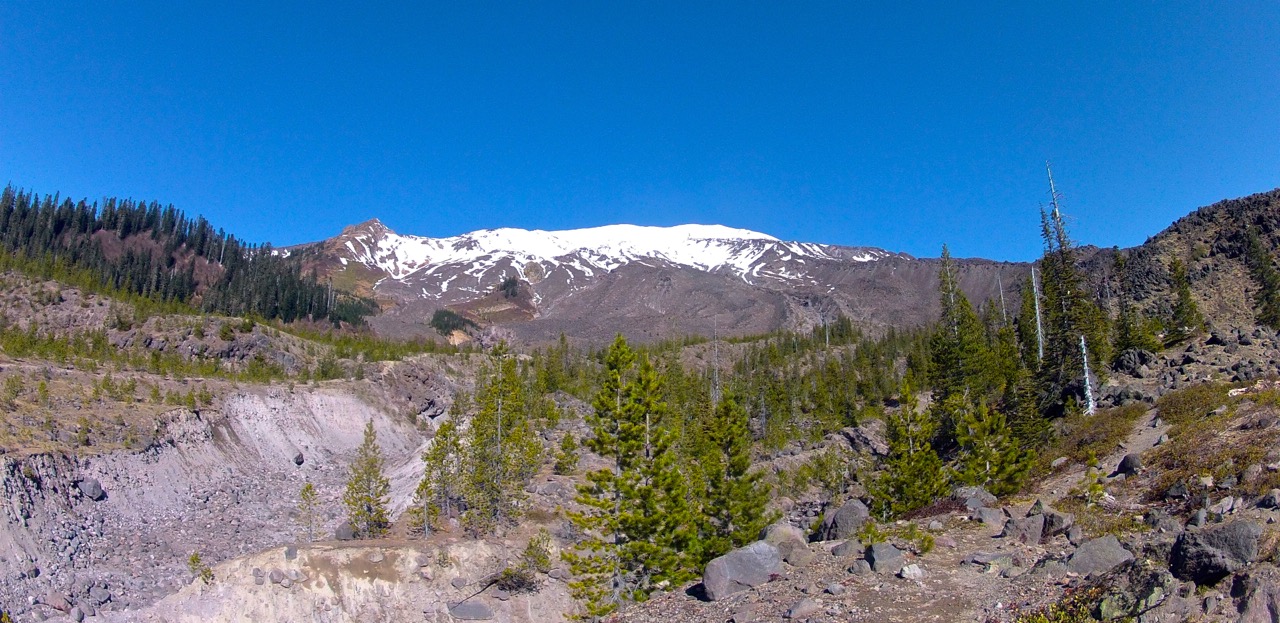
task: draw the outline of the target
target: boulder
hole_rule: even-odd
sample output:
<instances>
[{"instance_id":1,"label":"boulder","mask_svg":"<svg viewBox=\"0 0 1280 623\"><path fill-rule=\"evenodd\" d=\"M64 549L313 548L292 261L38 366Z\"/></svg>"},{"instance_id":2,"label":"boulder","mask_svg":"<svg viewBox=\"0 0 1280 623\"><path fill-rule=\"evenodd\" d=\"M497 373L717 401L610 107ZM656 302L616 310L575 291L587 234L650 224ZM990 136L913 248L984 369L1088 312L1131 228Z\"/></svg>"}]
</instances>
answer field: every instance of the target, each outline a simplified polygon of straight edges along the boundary
<instances>
[{"instance_id":1,"label":"boulder","mask_svg":"<svg viewBox=\"0 0 1280 623\"><path fill-rule=\"evenodd\" d=\"M1065 535L1074 525L1074 516L1069 513L1061 513L1052 509L1047 509L1044 515L1044 522L1042 538L1047 539L1060 535Z\"/></svg>"},{"instance_id":2,"label":"boulder","mask_svg":"<svg viewBox=\"0 0 1280 623\"><path fill-rule=\"evenodd\" d=\"M849 539L832 548L832 554L837 557L846 557L856 555L862 552L864 548L860 542L856 539Z\"/></svg>"},{"instance_id":3,"label":"boulder","mask_svg":"<svg viewBox=\"0 0 1280 623\"><path fill-rule=\"evenodd\" d=\"M868 519L870 515L868 508L860 500L853 500L846 503L833 513L828 512L818 532L818 540L825 541L847 539L854 536Z\"/></svg>"},{"instance_id":4,"label":"boulder","mask_svg":"<svg viewBox=\"0 0 1280 623\"><path fill-rule=\"evenodd\" d=\"M466 601L449 607L449 614L454 618L460 620L490 620L494 618L494 614L491 608L482 602L478 601Z\"/></svg>"},{"instance_id":5,"label":"boulder","mask_svg":"<svg viewBox=\"0 0 1280 623\"><path fill-rule=\"evenodd\" d=\"M1124 563L1134 559L1133 554L1123 547L1114 535L1108 535L1103 537L1084 542L1076 550L1067 561L1067 567L1068 571L1083 575L1104 573Z\"/></svg>"},{"instance_id":6,"label":"boulder","mask_svg":"<svg viewBox=\"0 0 1280 623\"><path fill-rule=\"evenodd\" d=\"M873 572L869 562L864 559L858 559L848 568L848 572L854 575L863 575Z\"/></svg>"},{"instance_id":7,"label":"boulder","mask_svg":"<svg viewBox=\"0 0 1280 623\"><path fill-rule=\"evenodd\" d=\"M1143 467L1142 461L1140 455L1136 453L1129 453L1124 456L1113 474L1122 474L1126 476L1132 476L1137 474Z\"/></svg>"},{"instance_id":8,"label":"boulder","mask_svg":"<svg viewBox=\"0 0 1280 623\"><path fill-rule=\"evenodd\" d=\"M980 521L985 525L997 529L1002 529L1009 518L1007 513L1002 509L984 508L974 510L974 517Z\"/></svg>"},{"instance_id":9,"label":"boulder","mask_svg":"<svg viewBox=\"0 0 1280 623\"><path fill-rule=\"evenodd\" d=\"M1170 561L1170 569L1179 579L1190 580L1201 585L1213 584L1230 574L1242 569L1257 557L1259 542L1263 529L1261 525L1248 520L1239 520L1226 524L1222 524L1199 530L1186 530L1178 539L1173 548Z\"/></svg>"},{"instance_id":10,"label":"boulder","mask_svg":"<svg viewBox=\"0 0 1280 623\"><path fill-rule=\"evenodd\" d=\"M1271 489L1270 491L1262 496L1257 503L1259 507L1266 508L1280 508L1280 489Z\"/></svg>"},{"instance_id":11,"label":"boulder","mask_svg":"<svg viewBox=\"0 0 1280 623\"><path fill-rule=\"evenodd\" d=\"M805 541L806 539L804 532L799 528L783 521L768 526L761 531L760 539L776 546L786 541L792 540Z\"/></svg>"},{"instance_id":12,"label":"boulder","mask_svg":"<svg viewBox=\"0 0 1280 623\"><path fill-rule=\"evenodd\" d=\"M1026 544L1039 544L1043 536L1045 524L1045 517L1042 513L1027 517L1009 520L1005 523L1004 528L1000 536Z\"/></svg>"},{"instance_id":13,"label":"boulder","mask_svg":"<svg viewBox=\"0 0 1280 623\"><path fill-rule=\"evenodd\" d=\"M980 508L992 506L997 503L997 498L982 487L978 486L961 486L954 489L951 497L955 500L963 502L968 510L972 511Z\"/></svg>"},{"instance_id":14,"label":"boulder","mask_svg":"<svg viewBox=\"0 0 1280 623\"><path fill-rule=\"evenodd\" d=\"M344 521L336 528L334 536L335 540L344 541L354 540L354 532L349 522Z\"/></svg>"},{"instance_id":15,"label":"boulder","mask_svg":"<svg viewBox=\"0 0 1280 623\"><path fill-rule=\"evenodd\" d=\"M784 618L791 619L806 619L821 612L822 610L821 605L813 599L805 598L795 604L784 613Z\"/></svg>"},{"instance_id":16,"label":"boulder","mask_svg":"<svg viewBox=\"0 0 1280 623\"><path fill-rule=\"evenodd\" d=\"M83 495L89 499L95 501L100 501L106 498L106 493L97 479L89 477L76 482L76 486Z\"/></svg>"},{"instance_id":17,"label":"boulder","mask_svg":"<svg viewBox=\"0 0 1280 623\"><path fill-rule=\"evenodd\" d=\"M1252 573L1243 579L1244 595L1241 603L1239 623L1273 623L1280 620L1280 579L1273 569L1256 573Z\"/></svg>"},{"instance_id":18,"label":"boulder","mask_svg":"<svg viewBox=\"0 0 1280 623\"><path fill-rule=\"evenodd\" d=\"M760 585L770 580L773 575L781 571L782 558L778 548L764 541L758 541L749 545L732 551L709 562L704 570L703 583L707 597L711 600L719 600L735 592Z\"/></svg>"},{"instance_id":19,"label":"boulder","mask_svg":"<svg viewBox=\"0 0 1280 623\"><path fill-rule=\"evenodd\" d=\"M70 611L69 615L72 621L76 623L81 623L85 618L85 612L78 606L74 606Z\"/></svg>"},{"instance_id":20,"label":"boulder","mask_svg":"<svg viewBox=\"0 0 1280 623\"><path fill-rule=\"evenodd\" d=\"M918 581L923 580L924 576L923 570L916 564L910 564L903 567L897 574L900 578Z\"/></svg>"},{"instance_id":21,"label":"boulder","mask_svg":"<svg viewBox=\"0 0 1280 623\"><path fill-rule=\"evenodd\" d=\"M903 553L891 544L887 543L876 543L867 548L865 558L876 573L890 575L898 573L903 567L905 562Z\"/></svg>"},{"instance_id":22,"label":"boulder","mask_svg":"<svg viewBox=\"0 0 1280 623\"><path fill-rule=\"evenodd\" d=\"M784 541L776 546L784 562L796 567L804 566L810 563L814 558L814 554L805 541L791 539Z\"/></svg>"}]
</instances>

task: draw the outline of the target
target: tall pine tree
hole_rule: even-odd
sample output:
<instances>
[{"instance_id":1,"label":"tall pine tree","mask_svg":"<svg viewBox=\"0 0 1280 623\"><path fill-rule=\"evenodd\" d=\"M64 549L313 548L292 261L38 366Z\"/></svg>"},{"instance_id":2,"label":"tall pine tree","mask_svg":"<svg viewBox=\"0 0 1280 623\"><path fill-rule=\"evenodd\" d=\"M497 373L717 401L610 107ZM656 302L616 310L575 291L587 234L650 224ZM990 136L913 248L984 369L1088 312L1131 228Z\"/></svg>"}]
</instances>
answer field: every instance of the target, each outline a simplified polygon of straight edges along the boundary
<instances>
[{"instance_id":1,"label":"tall pine tree","mask_svg":"<svg viewBox=\"0 0 1280 623\"><path fill-rule=\"evenodd\" d=\"M871 484L869 491L875 512L883 518L900 515L924 507L947 494L949 486L948 477L942 461L931 443L937 426L930 414L918 408L915 395L909 386L904 386L901 395L901 408L886 416L886 430L889 447L889 455L880 474Z\"/></svg>"},{"instance_id":2,"label":"tall pine tree","mask_svg":"<svg viewBox=\"0 0 1280 623\"><path fill-rule=\"evenodd\" d=\"M770 518L764 513L770 490L762 481L762 473L750 471L750 435L747 412L731 397L726 397L716 406L709 430L711 441L715 447L715 454L704 458L708 487L701 510L707 525L700 549L705 562L731 549L745 545L755 540Z\"/></svg>"},{"instance_id":3,"label":"tall pine tree","mask_svg":"<svg viewBox=\"0 0 1280 623\"><path fill-rule=\"evenodd\" d=\"M390 484L384 473L384 461L372 421L368 421L364 430L363 441L350 468L350 473L343 499L351 529L357 538L371 538L383 535L389 527L388 504Z\"/></svg>"},{"instance_id":4,"label":"tall pine tree","mask_svg":"<svg viewBox=\"0 0 1280 623\"><path fill-rule=\"evenodd\" d=\"M656 373L646 358L635 371L636 355L620 335L605 354L605 376L593 403L594 413L587 418L593 434L584 442L593 452L613 463L611 467L587 473L588 483L580 486L577 499L587 510L569 516L586 537L564 556L577 578L570 585L572 593L584 604L584 618L595 619L616 610L623 601L642 600L659 587L677 583L691 576L695 558L696 523L672 445L672 435L663 422L667 415Z\"/></svg>"}]
</instances>

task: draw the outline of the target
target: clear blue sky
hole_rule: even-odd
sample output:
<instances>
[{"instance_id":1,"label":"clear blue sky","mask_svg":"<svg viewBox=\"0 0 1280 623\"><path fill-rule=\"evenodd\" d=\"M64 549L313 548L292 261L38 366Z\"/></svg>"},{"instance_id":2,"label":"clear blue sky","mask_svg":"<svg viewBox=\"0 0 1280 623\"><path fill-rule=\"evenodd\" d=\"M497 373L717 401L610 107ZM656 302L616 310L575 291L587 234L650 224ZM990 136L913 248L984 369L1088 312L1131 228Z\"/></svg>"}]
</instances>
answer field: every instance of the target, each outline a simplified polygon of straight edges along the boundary
<instances>
[{"instance_id":1,"label":"clear blue sky","mask_svg":"<svg viewBox=\"0 0 1280 623\"><path fill-rule=\"evenodd\" d=\"M79 198L115 195L171 202L251 240L287 244L328 237L345 225L377 216L399 232L438 236L490 227L571 228L622 222L663 225L696 222L751 228L789 239L874 246L934 257L945 241L956 255L1025 260L1038 255L1037 207L1048 199L1043 164L1052 159L1076 239L1104 246L1137 244L1200 204L1280 187L1280 2L899 3L877 10L866 3L438 2L416 9L274 2L79 3L7 1L0 8L0 182Z\"/></svg>"}]
</instances>

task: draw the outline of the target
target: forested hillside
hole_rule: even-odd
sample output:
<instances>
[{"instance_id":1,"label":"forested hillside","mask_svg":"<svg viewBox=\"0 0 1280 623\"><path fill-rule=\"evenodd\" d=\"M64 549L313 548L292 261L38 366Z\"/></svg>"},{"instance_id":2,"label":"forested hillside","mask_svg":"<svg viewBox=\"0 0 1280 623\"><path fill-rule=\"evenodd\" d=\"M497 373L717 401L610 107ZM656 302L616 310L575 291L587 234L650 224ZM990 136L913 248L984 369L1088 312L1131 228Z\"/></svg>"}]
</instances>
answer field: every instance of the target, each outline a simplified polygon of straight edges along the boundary
<instances>
[{"instance_id":1,"label":"forested hillside","mask_svg":"<svg viewBox=\"0 0 1280 623\"><path fill-rule=\"evenodd\" d=\"M15 189L9 186L0 195L0 266L98 292L134 295L157 302L181 305L203 311L235 315L250 315L287 322L304 319L357 324L377 309L373 302L334 289L311 274L304 274L300 262L273 253L271 246L248 243L212 225L202 217L192 218L170 205L112 198L93 204Z\"/></svg>"}]
</instances>

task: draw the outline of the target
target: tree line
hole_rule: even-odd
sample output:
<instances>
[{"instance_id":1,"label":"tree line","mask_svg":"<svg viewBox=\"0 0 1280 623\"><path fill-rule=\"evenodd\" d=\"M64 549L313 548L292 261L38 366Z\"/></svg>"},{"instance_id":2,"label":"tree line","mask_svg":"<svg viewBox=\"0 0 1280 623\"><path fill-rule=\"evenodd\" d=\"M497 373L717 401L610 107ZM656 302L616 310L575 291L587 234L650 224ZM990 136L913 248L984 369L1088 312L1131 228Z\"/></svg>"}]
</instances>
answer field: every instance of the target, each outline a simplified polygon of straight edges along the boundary
<instances>
[{"instance_id":1,"label":"tree line","mask_svg":"<svg viewBox=\"0 0 1280 623\"><path fill-rule=\"evenodd\" d=\"M183 304L203 311L234 315L249 315L288 322L303 319L326 320L336 324L359 324L377 309L374 301L334 289L311 273L305 274L300 260L274 251L270 245L251 244L212 226L204 217L191 218L171 205L113 198L91 204L51 195L42 196L8 186L0 194L0 268L18 270L40 278L52 279L91 291L137 295L158 302Z\"/></svg>"}]
</instances>

